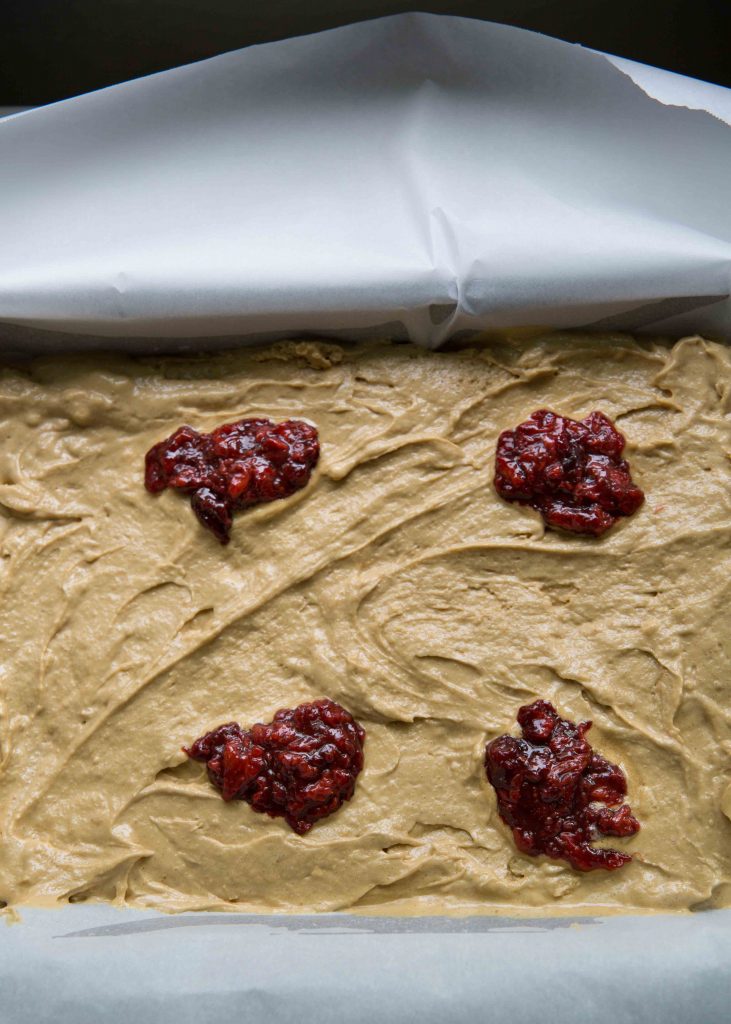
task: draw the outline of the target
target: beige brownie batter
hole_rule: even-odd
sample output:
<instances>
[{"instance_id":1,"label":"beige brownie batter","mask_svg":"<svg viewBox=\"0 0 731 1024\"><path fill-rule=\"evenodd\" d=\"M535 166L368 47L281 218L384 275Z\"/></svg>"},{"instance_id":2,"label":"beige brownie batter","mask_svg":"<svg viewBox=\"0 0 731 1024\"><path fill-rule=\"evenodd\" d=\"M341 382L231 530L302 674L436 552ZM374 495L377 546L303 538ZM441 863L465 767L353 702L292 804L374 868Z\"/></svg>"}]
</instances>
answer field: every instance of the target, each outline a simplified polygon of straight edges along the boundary
<instances>
[{"instance_id":1,"label":"beige brownie batter","mask_svg":"<svg viewBox=\"0 0 731 1024\"><path fill-rule=\"evenodd\" d=\"M682 909L731 904L731 479L731 361L727 348L692 337L671 347L616 338L553 337L446 355L379 343L345 351L330 345L296 344L198 359L57 358L5 371L0 379L2 575L0 897L11 904L93 899L171 910L561 913ZM633 854L633 863L615 872L578 873L563 863L519 855L483 774L485 740L514 727L516 709L538 697L549 699L566 718L593 719L592 746L625 769L640 835L611 843ZM223 721L268 721L275 710L325 696L345 705L367 728L366 763L352 800L302 838L241 802L226 804L180 747ZM646 505L599 540L545 531L537 513L499 500L491 483L497 434L544 405L578 419L598 407L625 433L634 478L647 494ZM185 497L170 490L155 498L143 489L144 452L184 421L202 430L250 415L310 418L320 429L323 458L309 486L289 499L238 514L226 549L198 524Z\"/></svg>"}]
</instances>

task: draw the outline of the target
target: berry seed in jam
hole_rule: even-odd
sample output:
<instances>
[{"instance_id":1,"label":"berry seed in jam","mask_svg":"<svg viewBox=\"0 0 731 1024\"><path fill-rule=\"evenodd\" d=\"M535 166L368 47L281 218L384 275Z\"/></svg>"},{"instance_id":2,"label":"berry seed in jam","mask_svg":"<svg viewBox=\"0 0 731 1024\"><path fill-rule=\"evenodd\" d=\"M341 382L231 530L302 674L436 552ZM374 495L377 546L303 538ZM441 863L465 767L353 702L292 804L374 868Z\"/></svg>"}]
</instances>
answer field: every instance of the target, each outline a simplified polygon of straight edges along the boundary
<instances>
[{"instance_id":1,"label":"berry seed in jam","mask_svg":"<svg viewBox=\"0 0 731 1024\"><path fill-rule=\"evenodd\" d=\"M591 845L600 835L624 837L635 835L640 827L627 804L622 802L627 790L626 777L620 768L594 752L584 736L593 724L589 721L576 724L560 718L550 702L539 700L518 710L517 720L522 729L522 739L503 734L487 744L485 758L486 776L496 791L500 816L512 830L516 846L525 854L566 860L576 869L586 871L596 869L615 870L631 860L629 855L613 849L596 848Z\"/></svg>"},{"instance_id":2,"label":"berry seed in jam","mask_svg":"<svg viewBox=\"0 0 731 1024\"><path fill-rule=\"evenodd\" d=\"M309 831L315 822L337 811L343 803L353 796L356 779L362 768L365 731L343 707L327 698L292 709L279 710L270 724L256 724L249 730L244 730L235 722L223 725L195 741L185 752L194 760L206 763L209 779L227 801L237 799L246 801L256 811L283 818L297 834L302 835Z\"/></svg>"},{"instance_id":3,"label":"berry seed in jam","mask_svg":"<svg viewBox=\"0 0 731 1024\"><path fill-rule=\"evenodd\" d=\"M544 409L535 412L515 429L504 431L498 439L494 482L498 494L508 501L530 506L539 512L547 525L571 532L601 536L620 518L633 514L643 504L644 494L632 481L628 463L621 458L625 443L624 437L603 413L595 411L580 422Z\"/></svg>"},{"instance_id":4,"label":"berry seed in jam","mask_svg":"<svg viewBox=\"0 0 731 1024\"><path fill-rule=\"evenodd\" d=\"M233 512L289 496L306 486L318 461L320 450L317 429L304 421L288 420L278 424L263 418L251 418L220 426L210 433L201 433L189 426L182 426L166 439L154 445L147 453L145 463L145 486L150 493L158 493L168 487L190 494L192 508L203 526L210 530L222 544L229 543Z\"/></svg>"}]
</instances>

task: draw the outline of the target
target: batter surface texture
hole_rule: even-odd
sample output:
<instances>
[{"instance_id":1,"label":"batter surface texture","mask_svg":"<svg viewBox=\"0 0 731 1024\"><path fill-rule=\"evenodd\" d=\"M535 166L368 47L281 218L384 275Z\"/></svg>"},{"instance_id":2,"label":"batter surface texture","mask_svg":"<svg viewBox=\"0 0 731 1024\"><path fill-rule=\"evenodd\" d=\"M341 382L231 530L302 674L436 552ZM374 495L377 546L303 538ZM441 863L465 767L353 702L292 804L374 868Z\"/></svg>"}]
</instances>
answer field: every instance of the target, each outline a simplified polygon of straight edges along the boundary
<instances>
[{"instance_id":1,"label":"batter surface texture","mask_svg":"<svg viewBox=\"0 0 731 1024\"><path fill-rule=\"evenodd\" d=\"M0 378L3 654L0 681L0 898L12 905L100 899L167 910L570 913L679 910L731 904L731 480L731 362L727 348L692 337L671 345L556 335L441 355L380 342L351 348L303 342L199 358L64 357L6 369ZM521 856L501 819L483 768L485 742L514 728L516 708L541 697L571 720L593 719L592 745L626 772L639 835L610 842L634 856L617 872L576 872L564 863ZM239 802L226 804L180 747L223 722L267 722L277 709L324 697L342 703L366 728L365 763L353 799L303 837ZM599 540L545 530L537 512L502 502L492 486L496 437L544 406L578 419L600 408L627 437L626 455L647 502ZM144 453L183 422L203 431L244 416L309 419L319 428L323 456L308 486L290 498L237 514L228 548L200 527L184 497L169 490L153 497L143 489Z\"/></svg>"}]
</instances>

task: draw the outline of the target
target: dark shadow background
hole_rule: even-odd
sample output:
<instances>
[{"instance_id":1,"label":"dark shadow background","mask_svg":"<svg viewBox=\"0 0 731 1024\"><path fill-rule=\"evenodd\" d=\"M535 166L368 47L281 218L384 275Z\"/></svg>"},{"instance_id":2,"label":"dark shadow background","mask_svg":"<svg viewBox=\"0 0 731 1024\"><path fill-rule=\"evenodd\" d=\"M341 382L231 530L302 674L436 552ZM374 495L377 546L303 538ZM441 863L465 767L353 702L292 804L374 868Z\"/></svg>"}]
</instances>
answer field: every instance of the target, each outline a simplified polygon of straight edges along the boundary
<instances>
[{"instance_id":1,"label":"dark shadow background","mask_svg":"<svg viewBox=\"0 0 731 1024\"><path fill-rule=\"evenodd\" d=\"M731 0L515 0L416 0L401 3L396 0L167 0L0 0L0 105L17 106L43 104L254 43L305 33L390 13L414 9L484 18L527 28L731 87Z\"/></svg>"}]
</instances>

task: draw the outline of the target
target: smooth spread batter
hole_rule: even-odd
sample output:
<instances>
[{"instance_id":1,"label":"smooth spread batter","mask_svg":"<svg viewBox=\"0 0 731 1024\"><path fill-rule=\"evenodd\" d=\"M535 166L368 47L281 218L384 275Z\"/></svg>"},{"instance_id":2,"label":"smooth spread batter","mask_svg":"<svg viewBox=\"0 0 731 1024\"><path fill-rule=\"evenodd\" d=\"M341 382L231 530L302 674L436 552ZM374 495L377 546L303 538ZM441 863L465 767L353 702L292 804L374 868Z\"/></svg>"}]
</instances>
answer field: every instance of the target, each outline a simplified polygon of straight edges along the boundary
<instances>
[{"instance_id":1,"label":"smooth spread batter","mask_svg":"<svg viewBox=\"0 0 731 1024\"><path fill-rule=\"evenodd\" d=\"M12 905L97 899L168 910L566 913L688 909L731 904L731 635L728 597L731 561L731 360L727 348L694 337L669 346L626 339L557 336L434 355L409 346L284 343L269 349L195 358L140 359L102 356L39 360L0 377L2 576L0 898ZM501 819L482 764L486 740L514 728L516 708L541 696L567 718L593 720L592 745L627 772L630 803L643 830L620 845L634 860L619 871L579 873L563 863L521 856ZM365 765L352 800L303 837L239 802L226 804L180 747L221 723L269 721L276 710L325 696L345 705L366 728ZM600 408L624 431L633 477L647 494L646 505L599 540L545 531L537 513L501 501L491 484L497 435L546 405L577 419ZM142 487L147 448L184 422L205 430L237 417L308 418L319 427L323 456L309 486L289 499L237 514L228 548L199 526L186 499L170 490L155 498Z\"/></svg>"}]
</instances>

